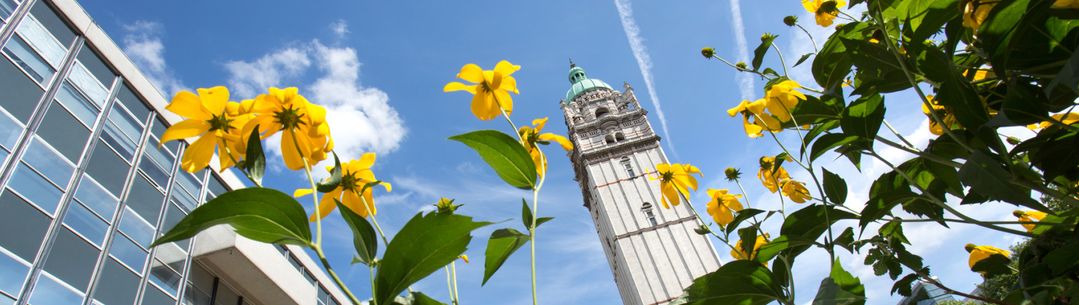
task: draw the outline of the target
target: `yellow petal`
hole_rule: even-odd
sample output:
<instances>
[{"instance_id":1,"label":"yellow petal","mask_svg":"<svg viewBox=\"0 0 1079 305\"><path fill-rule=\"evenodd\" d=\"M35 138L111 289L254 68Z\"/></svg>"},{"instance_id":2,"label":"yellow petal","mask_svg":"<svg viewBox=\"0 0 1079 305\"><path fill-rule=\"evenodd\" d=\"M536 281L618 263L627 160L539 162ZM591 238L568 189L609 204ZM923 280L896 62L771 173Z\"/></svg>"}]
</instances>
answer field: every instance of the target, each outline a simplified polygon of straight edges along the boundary
<instances>
[{"instance_id":1,"label":"yellow petal","mask_svg":"<svg viewBox=\"0 0 1079 305\"><path fill-rule=\"evenodd\" d=\"M298 170L304 168L304 164L303 157L298 149L302 149L302 143L300 148L294 143L294 139L302 138L304 137L296 137L292 131L285 131L282 135L281 141L282 157L287 167L292 170Z\"/></svg>"},{"instance_id":2,"label":"yellow petal","mask_svg":"<svg viewBox=\"0 0 1079 305\"><path fill-rule=\"evenodd\" d=\"M573 145L567 138L557 134L549 133L539 134L539 140L546 141L554 141L561 145L562 148L567 151L573 151Z\"/></svg>"},{"instance_id":3,"label":"yellow petal","mask_svg":"<svg viewBox=\"0 0 1079 305\"><path fill-rule=\"evenodd\" d=\"M520 65L514 65L506 60L502 60L495 65L494 71L499 73L503 76L508 76L512 74L520 69Z\"/></svg>"},{"instance_id":4,"label":"yellow petal","mask_svg":"<svg viewBox=\"0 0 1079 305\"><path fill-rule=\"evenodd\" d=\"M363 154L356 164L357 168L366 169L372 167L377 157L376 153L372 152L368 152Z\"/></svg>"},{"instance_id":5,"label":"yellow petal","mask_svg":"<svg viewBox=\"0 0 1079 305\"><path fill-rule=\"evenodd\" d=\"M292 196L296 198L302 197L313 193L313 189L307 188L302 188L300 189L296 189L293 194Z\"/></svg>"},{"instance_id":6,"label":"yellow petal","mask_svg":"<svg viewBox=\"0 0 1079 305\"><path fill-rule=\"evenodd\" d=\"M339 197L341 192L340 189L335 189L335 190L325 194L323 194L323 199L322 197L317 208L317 213L312 214L309 219L310 221L314 221L320 218L323 218L331 213L336 207L336 203L333 199Z\"/></svg>"},{"instance_id":7,"label":"yellow petal","mask_svg":"<svg viewBox=\"0 0 1079 305\"><path fill-rule=\"evenodd\" d=\"M548 121L548 117L543 117L545 118L540 118L532 120L532 125L535 126L534 128L537 133L538 133L544 128L547 121Z\"/></svg>"},{"instance_id":8,"label":"yellow petal","mask_svg":"<svg viewBox=\"0 0 1079 305\"><path fill-rule=\"evenodd\" d=\"M186 148L183 154L181 168L188 172L196 172L205 168L209 163L213 155L216 142L213 136L203 136Z\"/></svg>"},{"instance_id":9,"label":"yellow petal","mask_svg":"<svg viewBox=\"0 0 1079 305\"><path fill-rule=\"evenodd\" d=\"M513 102L512 98L506 91L502 90L494 90L496 101L501 108L505 111L506 115L511 115L513 110Z\"/></svg>"},{"instance_id":10,"label":"yellow petal","mask_svg":"<svg viewBox=\"0 0 1079 305\"><path fill-rule=\"evenodd\" d=\"M219 115L225 112L227 104L229 100L229 92L227 88L222 86L217 86L210 88L201 88L197 89L200 98L205 108L213 115Z\"/></svg>"},{"instance_id":11,"label":"yellow petal","mask_svg":"<svg viewBox=\"0 0 1079 305\"><path fill-rule=\"evenodd\" d=\"M518 90L517 83L515 78L511 76L503 76L503 78L499 89L509 91L507 92L512 92L515 94L520 94Z\"/></svg>"},{"instance_id":12,"label":"yellow petal","mask_svg":"<svg viewBox=\"0 0 1079 305\"><path fill-rule=\"evenodd\" d=\"M212 114L204 106L200 98L190 91L181 91L174 96L170 103L166 107L166 109L183 117L190 119L205 120L209 120L212 118Z\"/></svg>"},{"instance_id":13,"label":"yellow petal","mask_svg":"<svg viewBox=\"0 0 1079 305\"><path fill-rule=\"evenodd\" d=\"M457 75L458 78L474 83L480 83L484 81L483 71L482 68L477 65L469 63L463 66L460 71Z\"/></svg>"},{"instance_id":14,"label":"yellow petal","mask_svg":"<svg viewBox=\"0 0 1079 305\"><path fill-rule=\"evenodd\" d=\"M468 85L458 82L450 82L445 85L443 89L444 92L466 91L472 94L476 94L476 87L478 86L472 85Z\"/></svg>"},{"instance_id":15,"label":"yellow petal","mask_svg":"<svg viewBox=\"0 0 1079 305\"><path fill-rule=\"evenodd\" d=\"M496 105L492 94L480 91L474 97L471 106L472 113L480 120L490 120L499 115L498 105Z\"/></svg>"},{"instance_id":16,"label":"yellow petal","mask_svg":"<svg viewBox=\"0 0 1079 305\"><path fill-rule=\"evenodd\" d=\"M174 140L184 139L200 135L208 131L212 127L209 123L203 120L188 119L190 120L185 120L173 125L166 129L160 140L162 144Z\"/></svg>"}]
</instances>

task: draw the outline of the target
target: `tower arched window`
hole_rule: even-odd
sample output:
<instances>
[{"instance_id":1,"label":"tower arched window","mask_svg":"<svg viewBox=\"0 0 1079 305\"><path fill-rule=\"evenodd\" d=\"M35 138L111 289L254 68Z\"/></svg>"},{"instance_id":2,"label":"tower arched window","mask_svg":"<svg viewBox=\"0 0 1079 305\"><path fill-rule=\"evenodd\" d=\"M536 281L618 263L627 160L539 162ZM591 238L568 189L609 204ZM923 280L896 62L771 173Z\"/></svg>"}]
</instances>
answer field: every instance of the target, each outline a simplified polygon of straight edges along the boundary
<instances>
[{"instance_id":1,"label":"tower arched window","mask_svg":"<svg viewBox=\"0 0 1079 305\"><path fill-rule=\"evenodd\" d=\"M631 178L636 176L632 166L630 158L627 156L620 158L620 163L625 169L629 177Z\"/></svg>"},{"instance_id":2,"label":"tower arched window","mask_svg":"<svg viewBox=\"0 0 1079 305\"><path fill-rule=\"evenodd\" d=\"M595 110L595 116L597 119L609 114L610 111L605 107L601 107Z\"/></svg>"},{"instance_id":3,"label":"tower arched window","mask_svg":"<svg viewBox=\"0 0 1079 305\"><path fill-rule=\"evenodd\" d=\"M607 135L605 138L606 145L607 144L611 144L615 143L615 139L614 136L610 135Z\"/></svg>"},{"instance_id":4,"label":"tower arched window","mask_svg":"<svg viewBox=\"0 0 1079 305\"><path fill-rule=\"evenodd\" d=\"M625 140L625 137L623 133L622 132L618 132L615 134L615 138L616 142L620 142Z\"/></svg>"},{"instance_id":5,"label":"tower arched window","mask_svg":"<svg viewBox=\"0 0 1079 305\"><path fill-rule=\"evenodd\" d=\"M655 216L653 212L652 204L648 202L646 202L642 205L641 210L642 212L648 220L650 222L651 226L657 226L658 224Z\"/></svg>"}]
</instances>

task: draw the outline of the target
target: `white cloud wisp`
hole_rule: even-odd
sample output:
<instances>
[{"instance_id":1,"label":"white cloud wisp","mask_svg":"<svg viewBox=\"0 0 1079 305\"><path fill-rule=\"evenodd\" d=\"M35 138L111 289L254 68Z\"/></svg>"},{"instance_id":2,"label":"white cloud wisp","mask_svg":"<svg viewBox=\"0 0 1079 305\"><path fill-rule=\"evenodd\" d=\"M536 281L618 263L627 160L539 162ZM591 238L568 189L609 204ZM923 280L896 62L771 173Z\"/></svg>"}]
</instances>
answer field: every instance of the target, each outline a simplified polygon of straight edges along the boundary
<instances>
[{"instance_id":1,"label":"white cloud wisp","mask_svg":"<svg viewBox=\"0 0 1079 305\"><path fill-rule=\"evenodd\" d=\"M150 21L140 20L130 24L122 25L125 33L122 39L122 48L124 52L140 69L145 75L166 97L170 97L177 92L186 89L185 85L176 77L166 63L164 56L165 50L161 37L164 29L160 23Z\"/></svg>"},{"instance_id":2,"label":"white cloud wisp","mask_svg":"<svg viewBox=\"0 0 1079 305\"><path fill-rule=\"evenodd\" d=\"M614 2L618 12L622 26L633 54L636 60L650 98L667 142L668 148L675 157L677 154L672 143L666 118L662 109L661 104L656 91L652 71L653 63L643 40L640 35L640 30L635 21L631 5L627 0L615 0Z\"/></svg>"}]
</instances>

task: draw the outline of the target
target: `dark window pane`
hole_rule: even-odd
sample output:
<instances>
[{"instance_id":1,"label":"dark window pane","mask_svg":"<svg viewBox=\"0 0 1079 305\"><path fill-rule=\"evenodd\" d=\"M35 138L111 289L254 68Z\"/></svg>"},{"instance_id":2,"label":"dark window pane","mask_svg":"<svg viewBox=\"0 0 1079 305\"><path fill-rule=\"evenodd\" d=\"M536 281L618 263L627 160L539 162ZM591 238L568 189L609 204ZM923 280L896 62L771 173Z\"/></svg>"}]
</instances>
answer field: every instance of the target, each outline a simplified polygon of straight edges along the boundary
<instances>
[{"instance_id":1,"label":"dark window pane","mask_svg":"<svg viewBox=\"0 0 1079 305\"><path fill-rule=\"evenodd\" d=\"M45 84L54 74L57 70L51 65L24 40L18 36L13 36L5 46L4 50L18 66L23 68L30 78L35 80L41 84Z\"/></svg>"},{"instance_id":2,"label":"dark window pane","mask_svg":"<svg viewBox=\"0 0 1079 305\"><path fill-rule=\"evenodd\" d=\"M121 234L117 234L113 236L113 240L108 253L113 256L138 273L141 273L146 261L147 252L125 237Z\"/></svg>"},{"instance_id":3,"label":"dark window pane","mask_svg":"<svg viewBox=\"0 0 1079 305\"><path fill-rule=\"evenodd\" d=\"M0 106L2 106L10 113L22 122L26 122L32 113L44 92L36 83L11 62L6 60L0 60L0 92L4 92L0 97ZM9 46L14 44L17 39L13 38L8 43Z\"/></svg>"},{"instance_id":4,"label":"dark window pane","mask_svg":"<svg viewBox=\"0 0 1079 305\"><path fill-rule=\"evenodd\" d=\"M176 294L178 290L178 286L180 282L180 274L169 266L162 262L155 259L152 263L149 273L149 280L172 295Z\"/></svg>"},{"instance_id":5,"label":"dark window pane","mask_svg":"<svg viewBox=\"0 0 1079 305\"><path fill-rule=\"evenodd\" d=\"M29 270L29 266L26 265L7 255L0 253L0 275L0 291L13 295L18 295L21 289Z\"/></svg>"},{"instance_id":6,"label":"dark window pane","mask_svg":"<svg viewBox=\"0 0 1079 305\"><path fill-rule=\"evenodd\" d=\"M135 178L128 197L126 201L126 205L135 211L145 219L155 223L163 203L164 196L153 186L146 179L140 175Z\"/></svg>"},{"instance_id":7,"label":"dark window pane","mask_svg":"<svg viewBox=\"0 0 1079 305\"><path fill-rule=\"evenodd\" d=\"M20 164L11 178L8 187L14 190L19 194L50 214L54 213L62 194L55 186L51 184L24 164Z\"/></svg>"},{"instance_id":8,"label":"dark window pane","mask_svg":"<svg viewBox=\"0 0 1079 305\"><path fill-rule=\"evenodd\" d=\"M129 207L124 209L124 213L119 224L119 229L129 237L145 248L148 248L154 237L154 228L151 223L134 212ZM156 221L156 217L152 221Z\"/></svg>"},{"instance_id":9,"label":"dark window pane","mask_svg":"<svg viewBox=\"0 0 1079 305\"><path fill-rule=\"evenodd\" d=\"M29 301L30 304L37 305L64 305L79 304L83 299L80 294L61 284L57 281L46 275L42 274L38 279Z\"/></svg>"},{"instance_id":10,"label":"dark window pane","mask_svg":"<svg viewBox=\"0 0 1079 305\"><path fill-rule=\"evenodd\" d=\"M24 129L17 121L8 114L0 110L0 146L9 151L13 148ZM1 96L0 99L4 99Z\"/></svg>"},{"instance_id":11,"label":"dark window pane","mask_svg":"<svg viewBox=\"0 0 1079 305\"><path fill-rule=\"evenodd\" d=\"M148 284L145 291L141 304L144 305L173 305L175 302L175 300L160 290ZM223 305L223 303L218 303Z\"/></svg>"},{"instance_id":12,"label":"dark window pane","mask_svg":"<svg viewBox=\"0 0 1079 305\"><path fill-rule=\"evenodd\" d=\"M74 170L74 165L52 147L39 137L35 137L31 142L27 151L23 156L23 161L30 165L54 183L62 187L66 186L72 175Z\"/></svg>"},{"instance_id":13,"label":"dark window pane","mask_svg":"<svg viewBox=\"0 0 1079 305\"><path fill-rule=\"evenodd\" d=\"M0 197L0 246L28 261L33 260L44 237L50 221L49 217L39 211L14 194L5 191Z\"/></svg>"},{"instance_id":14,"label":"dark window pane","mask_svg":"<svg viewBox=\"0 0 1079 305\"><path fill-rule=\"evenodd\" d=\"M152 129L152 134L160 139L166 130L169 125L165 120L158 116L155 116L154 125ZM166 151L176 153L179 149L181 141L170 141L170 142L162 144ZM156 145L157 140L150 140Z\"/></svg>"},{"instance_id":15,"label":"dark window pane","mask_svg":"<svg viewBox=\"0 0 1079 305\"><path fill-rule=\"evenodd\" d=\"M63 220L64 223L83 236L88 239L94 244L100 246L104 240L108 225L106 221L100 218L84 206L76 201L69 202L69 207Z\"/></svg>"},{"instance_id":16,"label":"dark window pane","mask_svg":"<svg viewBox=\"0 0 1079 305\"><path fill-rule=\"evenodd\" d=\"M207 185L208 190L207 201L228 191L228 188L225 183L220 180L217 176L217 174L211 174L211 177L208 182L208 187Z\"/></svg>"},{"instance_id":17,"label":"dark window pane","mask_svg":"<svg viewBox=\"0 0 1079 305\"><path fill-rule=\"evenodd\" d=\"M57 277L72 286L83 290L88 286L91 273L92 273L99 253L98 249L86 242L67 229L61 229L56 237L49 255L44 265L44 270Z\"/></svg>"},{"instance_id":18,"label":"dark window pane","mask_svg":"<svg viewBox=\"0 0 1079 305\"><path fill-rule=\"evenodd\" d=\"M162 225L162 231L164 232L169 230L175 226L187 213L179 208L174 204L169 204L164 221Z\"/></svg>"},{"instance_id":19,"label":"dark window pane","mask_svg":"<svg viewBox=\"0 0 1079 305\"><path fill-rule=\"evenodd\" d=\"M84 174L75 193L75 198L87 206L88 208L107 221L111 221L119 201L119 200L100 185L91 177Z\"/></svg>"},{"instance_id":20,"label":"dark window pane","mask_svg":"<svg viewBox=\"0 0 1079 305\"><path fill-rule=\"evenodd\" d=\"M87 172L92 176L104 187L115 195L121 194L130 166L125 162L121 160L119 156L106 145L100 142L95 147L94 152L87 167Z\"/></svg>"},{"instance_id":21,"label":"dark window pane","mask_svg":"<svg viewBox=\"0 0 1079 305\"><path fill-rule=\"evenodd\" d=\"M0 20L7 20L11 15L17 7L17 3L13 0L0 0Z\"/></svg>"},{"instance_id":22,"label":"dark window pane","mask_svg":"<svg viewBox=\"0 0 1079 305\"><path fill-rule=\"evenodd\" d=\"M150 110L138 95L136 95L133 90L130 89L129 85L125 83L120 89L117 95L117 99L122 104L141 122L146 119L150 112Z\"/></svg>"},{"instance_id":23,"label":"dark window pane","mask_svg":"<svg viewBox=\"0 0 1079 305\"><path fill-rule=\"evenodd\" d=\"M237 293L236 293L226 285L220 284L218 288L215 304L239 304L239 297Z\"/></svg>"},{"instance_id":24,"label":"dark window pane","mask_svg":"<svg viewBox=\"0 0 1079 305\"><path fill-rule=\"evenodd\" d=\"M95 120L99 112L99 107L89 100L72 85L69 81L65 81L55 96L56 100L74 114L86 126L93 126ZM49 108L61 108L54 105Z\"/></svg>"},{"instance_id":25,"label":"dark window pane","mask_svg":"<svg viewBox=\"0 0 1079 305\"><path fill-rule=\"evenodd\" d=\"M95 289L94 298L97 301L107 305L129 305L133 304L139 281L137 276L133 273L126 269L113 259L107 259L103 269L100 273L98 283Z\"/></svg>"},{"instance_id":26,"label":"dark window pane","mask_svg":"<svg viewBox=\"0 0 1079 305\"><path fill-rule=\"evenodd\" d=\"M206 300L205 304L209 304L208 298L214 287L214 276L204 269L201 265L196 263L192 265L188 275L188 280L189 282L188 289L196 289L206 296ZM194 303L197 304L204 304L202 303Z\"/></svg>"},{"instance_id":27,"label":"dark window pane","mask_svg":"<svg viewBox=\"0 0 1079 305\"><path fill-rule=\"evenodd\" d=\"M82 63L93 75L102 84L107 87L111 85L115 77L115 73L108 67L92 49L90 49L88 44L84 44L77 56L78 61Z\"/></svg>"},{"instance_id":28,"label":"dark window pane","mask_svg":"<svg viewBox=\"0 0 1079 305\"><path fill-rule=\"evenodd\" d=\"M89 130L85 127L77 122L75 118L66 110L62 107L54 107L49 109L43 122L38 129L37 134L43 138L52 146L70 160L74 161L78 160L89 137ZM61 185L66 182L54 181Z\"/></svg>"},{"instance_id":29,"label":"dark window pane","mask_svg":"<svg viewBox=\"0 0 1079 305\"><path fill-rule=\"evenodd\" d=\"M112 111L110 113L102 134L102 138L118 152L122 153L126 160L131 160L135 152L137 144L143 128L140 122L128 113L118 104L114 104Z\"/></svg>"},{"instance_id":30,"label":"dark window pane","mask_svg":"<svg viewBox=\"0 0 1079 305\"><path fill-rule=\"evenodd\" d=\"M31 9L31 14L35 16L55 37L58 40L65 45L73 41L75 34L69 26L47 5L45 1L39 1Z\"/></svg>"}]
</instances>

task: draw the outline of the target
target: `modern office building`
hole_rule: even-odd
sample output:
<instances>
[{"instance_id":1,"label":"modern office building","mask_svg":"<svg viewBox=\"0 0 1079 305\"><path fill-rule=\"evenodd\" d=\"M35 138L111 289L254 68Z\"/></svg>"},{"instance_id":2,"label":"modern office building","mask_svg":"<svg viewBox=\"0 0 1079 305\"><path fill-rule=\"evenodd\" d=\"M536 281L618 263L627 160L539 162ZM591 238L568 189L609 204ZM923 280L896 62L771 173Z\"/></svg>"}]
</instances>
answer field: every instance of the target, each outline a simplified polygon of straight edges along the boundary
<instances>
[{"instance_id":1,"label":"modern office building","mask_svg":"<svg viewBox=\"0 0 1079 305\"><path fill-rule=\"evenodd\" d=\"M656 164L671 163L660 146L660 139L654 131L629 84L625 84L623 92L618 92L601 80L587 77L583 68L571 64L568 78L571 86L561 104L571 140L575 146L571 159L584 199L584 204L594 222L622 300L625 305L661 305L669 303L681 295L694 279L719 269L720 260L710 239L694 232L699 224L689 203L663 209L660 203L659 182L645 177L655 173Z\"/></svg>"},{"instance_id":2,"label":"modern office building","mask_svg":"<svg viewBox=\"0 0 1079 305\"><path fill-rule=\"evenodd\" d=\"M901 299L898 303L898 305L929 305L940 304L946 301L956 301L955 298L944 290L937 286L924 281L918 281L912 288L911 296Z\"/></svg>"},{"instance_id":3,"label":"modern office building","mask_svg":"<svg viewBox=\"0 0 1079 305\"><path fill-rule=\"evenodd\" d=\"M227 227L215 227L190 240L149 248L148 244L199 204L230 189L244 186L233 173L207 170L192 175L178 170L179 157L185 148L182 142L158 143L163 131L179 118L163 110L167 100L74 0L0 0L0 191L0 304L64 305L199 304L231 305L254 304L341 304L347 300L303 249L262 244L237 236Z\"/></svg>"}]
</instances>

